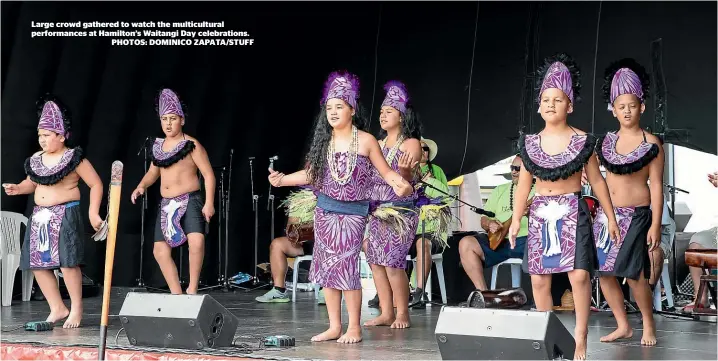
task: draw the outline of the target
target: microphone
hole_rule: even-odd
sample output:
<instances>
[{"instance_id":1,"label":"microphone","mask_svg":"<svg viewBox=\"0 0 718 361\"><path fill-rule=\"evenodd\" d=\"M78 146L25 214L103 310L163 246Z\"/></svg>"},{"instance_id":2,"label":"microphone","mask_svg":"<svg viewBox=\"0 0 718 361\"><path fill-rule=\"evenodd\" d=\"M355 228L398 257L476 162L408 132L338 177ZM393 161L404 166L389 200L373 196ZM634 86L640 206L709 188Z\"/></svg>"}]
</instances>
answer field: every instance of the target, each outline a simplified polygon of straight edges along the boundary
<instances>
[{"instance_id":1,"label":"microphone","mask_svg":"<svg viewBox=\"0 0 718 361\"><path fill-rule=\"evenodd\" d=\"M269 160L270 164L269 167L270 169L274 169L273 165L275 160L277 160L279 159L277 155L270 157Z\"/></svg>"},{"instance_id":2,"label":"microphone","mask_svg":"<svg viewBox=\"0 0 718 361\"><path fill-rule=\"evenodd\" d=\"M439 189L428 183L423 180L418 181L425 186L433 189L467 206L474 212L478 214L485 215L491 218L495 217L495 213L490 211L485 210L474 206L465 202L458 198L458 195L452 195L443 191L443 190Z\"/></svg>"},{"instance_id":3,"label":"microphone","mask_svg":"<svg viewBox=\"0 0 718 361\"><path fill-rule=\"evenodd\" d=\"M470 207L472 211L476 212L474 213L485 215L490 218L494 218L495 217L495 213L490 211L487 211L483 209L474 207Z\"/></svg>"},{"instance_id":4,"label":"microphone","mask_svg":"<svg viewBox=\"0 0 718 361\"><path fill-rule=\"evenodd\" d=\"M146 147L148 140L149 142L150 137L148 136L143 142L137 154L138 157Z\"/></svg>"}]
</instances>

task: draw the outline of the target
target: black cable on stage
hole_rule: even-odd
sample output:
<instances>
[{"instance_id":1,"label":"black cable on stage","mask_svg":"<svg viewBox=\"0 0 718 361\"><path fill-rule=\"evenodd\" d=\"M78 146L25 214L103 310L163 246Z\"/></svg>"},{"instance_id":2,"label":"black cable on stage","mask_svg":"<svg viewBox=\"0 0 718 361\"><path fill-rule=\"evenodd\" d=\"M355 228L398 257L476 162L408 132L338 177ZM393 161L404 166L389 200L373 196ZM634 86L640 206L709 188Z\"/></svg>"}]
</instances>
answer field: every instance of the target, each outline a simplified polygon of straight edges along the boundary
<instances>
[{"instance_id":1,"label":"black cable on stage","mask_svg":"<svg viewBox=\"0 0 718 361\"><path fill-rule=\"evenodd\" d=\"M378 65L378 50L380 30L381 23L382 7L382 3L379 6L379 15L377 31L376 37L375 48L375 54L374 75L373 90L371 102L371 109L370 113L369 122L371 124L373 117L373 111L375 98L376 86L377 71Z\"/></svg>"},{"instance_id":2,"label":"black cable on stage","mask_svg":"<svg viewBox=\"0 0 718 361\"><path fill-rule=\"evenodd\" d=\"M475 49L477 36L479 13L479 1L477 1L477 5L474 38L472 52L472 60L470 69L469 84L468 92L467 113L465 144L464 150L460 167L459 174L463 174L463 167L467 151L468 145L469 135L470 113L471 93L473 73L475 54Z\"/></svg>"},{"instance_id":3,"label":"black cable on stage","mask_svg":"<svg viewBox=\"0 0 718 361\"><path fill-rule=\"evenodd\" d=\"M594 134L595 114L595 103L596 95L595 97L596 85L596 71L597 57L599 38L600 25L602 5L602 1L600 1L599 4L597 23L596 30L595 49L594 56L593 73L592 96L592 110L591 129L591 133Z\"/></svg>"}]
</instances>

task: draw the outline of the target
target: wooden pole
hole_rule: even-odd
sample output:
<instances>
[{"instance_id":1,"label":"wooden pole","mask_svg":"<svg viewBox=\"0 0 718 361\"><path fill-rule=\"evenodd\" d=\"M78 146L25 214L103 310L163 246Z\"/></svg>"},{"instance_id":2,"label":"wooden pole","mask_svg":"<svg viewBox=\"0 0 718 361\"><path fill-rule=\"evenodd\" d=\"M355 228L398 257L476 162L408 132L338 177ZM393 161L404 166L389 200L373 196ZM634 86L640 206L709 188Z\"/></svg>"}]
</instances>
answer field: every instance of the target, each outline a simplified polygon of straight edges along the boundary
<instances>
[{"instance_id":1,"label":"wooden pole","mask_svg":"<svg viewBox=\"0 0 718 361\"><path fill-rule=\"evenodd\" d=\"M103 295L102 310L100 330L100 344L98 354L99 360L105 360L105 353L109 312L110 297L116 240L121 194L121 190L123 170L123 163L119 161L112 162L111 175L111 180L109 192L108 233L106 246L105 269L103 288Z\"/></svg>"}]
</instances>

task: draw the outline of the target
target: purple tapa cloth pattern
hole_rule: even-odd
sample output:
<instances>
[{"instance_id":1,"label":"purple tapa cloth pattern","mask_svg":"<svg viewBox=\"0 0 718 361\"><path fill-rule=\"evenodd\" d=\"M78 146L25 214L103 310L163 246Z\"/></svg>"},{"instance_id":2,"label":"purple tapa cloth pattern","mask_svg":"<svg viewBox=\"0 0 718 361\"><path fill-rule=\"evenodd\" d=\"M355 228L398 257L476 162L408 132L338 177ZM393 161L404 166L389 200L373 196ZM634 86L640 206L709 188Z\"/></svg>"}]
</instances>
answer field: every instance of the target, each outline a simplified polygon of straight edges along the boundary
<instances>
[{"instance_id":1,"label":"purple tapa cloth pattern","mask_svg":"<svg viewBox=\"0 0 718 361\"><path fill-rule=\"evenodd\" d=\"M404 197L397 196L392 187L384 180L376 169L377 168L372 168L372 179L370 198L373 201L408 201L415 200L417 196L417 192L415 190L410 196ZM405 153L398 149L390 165L390 166L395 172L399 173L399 159ZM385 158L386 158L391 148L383 148L382 152Z\"/></svg>"},{"instance_id":2,"label":"purple tapa cloth pattern","mask_svg":"<svg viewBox=\"0 0 718 361\"><path fill-rule=\"evenodd\" d=\"M620 235L620 240L616 241L611 240L608 230L608 219L603 208L599 206L596 215L593 226L594 240L595 238L599 267L599 271L606 272L614 272L616 259L622 246L626 235L630 227L635 209L635 207L614 207L616 218L618 224Z\"/></svg>"},{"instance_id":3,"label":"purple tapa cloth pattern","mask_svg":"<svg viewBox=\"0 0 718 361\"><path fill-rule=\"evenodd\" d=\"M562 90L570 100L572 102L574 102L573 84L571 74L568 68L562 62L554 62L549 68L544 77L540 90L538 100L540 102L541 95L546 89L553 88Z\"/></svg>"},{"instance_id":4,"label":"purple tapa cloth pattern","mask_svg":"<svg viewBox=\"0 0 718 361\"><path fill-rule=\"evenodd\" d=\"M329 76L325 84L324 93L322 100L324 104L330 99L335 98L343 100L354 108L357 108L357 100L359 97L359 80L356 75L346 72L332 72Z\"/></svg>"},{"instance_id":5,"label":"purple tapa cloth pattern","mask_svg":"<svg viewBox=\"0 0 718 361\"><path fill-rule=\"evenodd\" d=\"M406 269L406 257L413 242L418 224L418 214L406 212L399 215L404 218L409 227L404 234L399 234L386 223L375 217L370 217L369 222L368 242L366 254L367 263L379 265L399 269ZM410 196L402 198L398 197L394 192L392 187L387 184L374 168L373 176L372 201L386 202L387 201L410 201L416 198L416 191ZM403 153L400 149L396 154L390 165L394 171L399 172L399 159ZM383 154L385 158L388 155L390 148L383 148Z\"/></svg>"},{"instance_id":6,"label":"purple tapa cloth pattern","mask_svg":"<svg viewBox=\"0 0 718 361\"><path fill-rule=\"evenodd\" d=\"M160 206L161 228L163 236L170 247L176 247L182 245L187 241L187 237L181 226L181 220L185 213L186 212L189 199L189 193L172 198L163 198Z\"/></svg>"},{"instance_id":7,"label":"purple tapa cloth pattern","mask_svg":"<svg viewBox=\"0 0 718 361\"><path fill-rule=\"evenodd\" d=\"M619 137L616 133L608 132L604 139L600 150L604 158L610 163L616 165L622 165L636 162L642 158L652 149L653 145L650 143L642 141L640 145L632 151L626 155L620 154L616 151L616 145Z\"/></svg>"},{"instance_id":8,"label":"purple tapa cloth pattern","mask_svg":"<svg viewBox=\"0 0 718 361\"><path fill-rule=\"evenodd\" d=\"M574 160L579 154L585 146L587 139L587 135L573 135L566 149L559 154L551 155L544 152L541 146L541 137L537 134L525 135L525 147L530 159L537 165L544 168L553 169L561 167Z\"/></svg>"},{"instance_id":9,"label":"purple tapa cloth pattern","mask_svg":"<svg viewBox=\"0 0 718 361\"><path fill-rule=\"evenodd\" d=\"M327 212L316 206L314 217L315 240L309 278L314 283L326 288L342 290L361 290L359 267L359 255L367 221L365 216L340 214ZM355 169L349 181L343 185L337 183L332 177L328 166L326 169L320 191L326 195L337 200L346 201L368 200L371 183L371 178L373 166L367 157L358 155ZM347 170L348 156L347 152L335 153L335 158L338 162L338 175L343 177Z\"/></svg>"},{"instance_id":10,"label":"purple tapa cloth pattern","mask_svg":"<svg viewBox=\"0 0 718 361\"><path fill-rule=\"evenodd\" d=\"M638 75L629 68L620 68L614 75L611 83L610 94L610 102L608 105L608 110L613 111L613 103L617 97L626 94L632 94L639 98L642 103L644 99L644 94L642 84Z\"/></svg>"},{"instance_id":11,"label":"purple tapa cloth pattern","mask_svg":"<svg viewBox=\"0 0 718 361\"><path fill-rule=\"evenodd\" d=\"M388 106L395 108L404 114L406 111L406 105L409 99L408 92L405 85L399 81L390 81L383 87L387 93L381 107Z\"/></svg>"},{"instance_id":12,"label":"purple tapa cloth pattern","mask_svg":"<svg viewBox=\"0 0 718 361\"><path fill-rule=\"evenodd\" d=\"M67 134L65 134L64 122L62 113L59 107L56 103L52 101L47 101L43 106L42 112L39 120L38 129L42 129L51 131L63 136Z\"/></svg>"},{"instance_id":13,"label":"purple tapa cloth pattern","mask_svg":"<svg viewBox=\"0 0 718 361\"><path fill-rule=\"evenodd\" d=\"M67 149L64 153L59 162L55 165L49 168L45 166L42 160L42 153L35 155L30 158L30 166L34 173L39 176L44 176L42 177L53 175L58 173L65 169L71 161L75 152L75 149Z\"/></svg>"},{"instance_id":14,"label":"purple tapa cloth pattern","mask_svg":"<svg viewBox=\"0 0 718 361\"><path fill-rule=\"evenodd\" d=\"M181 104L178 97L172 90L168 89L163 89L160 94L159 99L159 116L161 117L167 114L175 114L181 117L184 117L184 115Z\"/></svg>"},{"instance_id":15,"label":"purple tapa cloth pattern","mask_svg":"<svg viewBox=\"0 0 718 361\"><path fill-rule=\"evenodd\" d=\"M61 204L49 207L37 206L34 207L31 219L30 232L30 268L37 269L60 267L59 244L62 222L65 214L66 204Z\"/></svg>"},{"instance_id":16,"label":"purple tapa cloth pattern","mask_svg":"<svg viewBox=\"0 0 718 361\"><path fill-rule=\"evenodd\" d=\"M184 148L185 144L190 140L182 140L169 151L165 152L163 149L163 145L166 139L157 138L153 144L152 150L154 158L157 160L165 160L177 154L180 150Z\"/></svg>"},{"instance_id":17,"label":"purple tapa cloth pattern","mask_svg":"<svg viewBox=\"0 0 718 361\"><path fill-rule=\"evenodd\" d=\"M528 262L528 269L530 274L547 274L567 272L574 269L576 249L576 236L578 217L578 204L579 198L574 194L563 194L565 195L547 196L535 195L530 207L527 242Z\"/></svg>"}]
</instances>

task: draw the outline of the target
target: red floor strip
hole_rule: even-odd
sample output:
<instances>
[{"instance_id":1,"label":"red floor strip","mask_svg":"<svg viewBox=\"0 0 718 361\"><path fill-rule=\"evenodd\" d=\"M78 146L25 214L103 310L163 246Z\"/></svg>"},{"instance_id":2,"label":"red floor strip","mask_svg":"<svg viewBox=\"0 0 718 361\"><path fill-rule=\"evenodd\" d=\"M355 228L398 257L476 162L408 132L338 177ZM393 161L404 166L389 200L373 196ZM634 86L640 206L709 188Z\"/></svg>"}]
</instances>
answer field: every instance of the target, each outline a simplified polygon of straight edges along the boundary
<instances>
[{"instance_id":1,"label":"red floor strip","mask_svg":"<svg viewBox=\"0 0 718 361\"><path fill-rule=\"evenodd\" d=\"M21 344L3 343L0 347L0 360L98 360L98 352L97 348L64 347L58 346L43 346L43 347ZM107 349L105 359L109 361L114 360L135 360L158 361L191 360L205 360L209 361L230 359L235 360L259 360L237 357L217 356L190 354L166 353L158 353L138 351L115 350Z\"/></svg>"}]
</instances>

